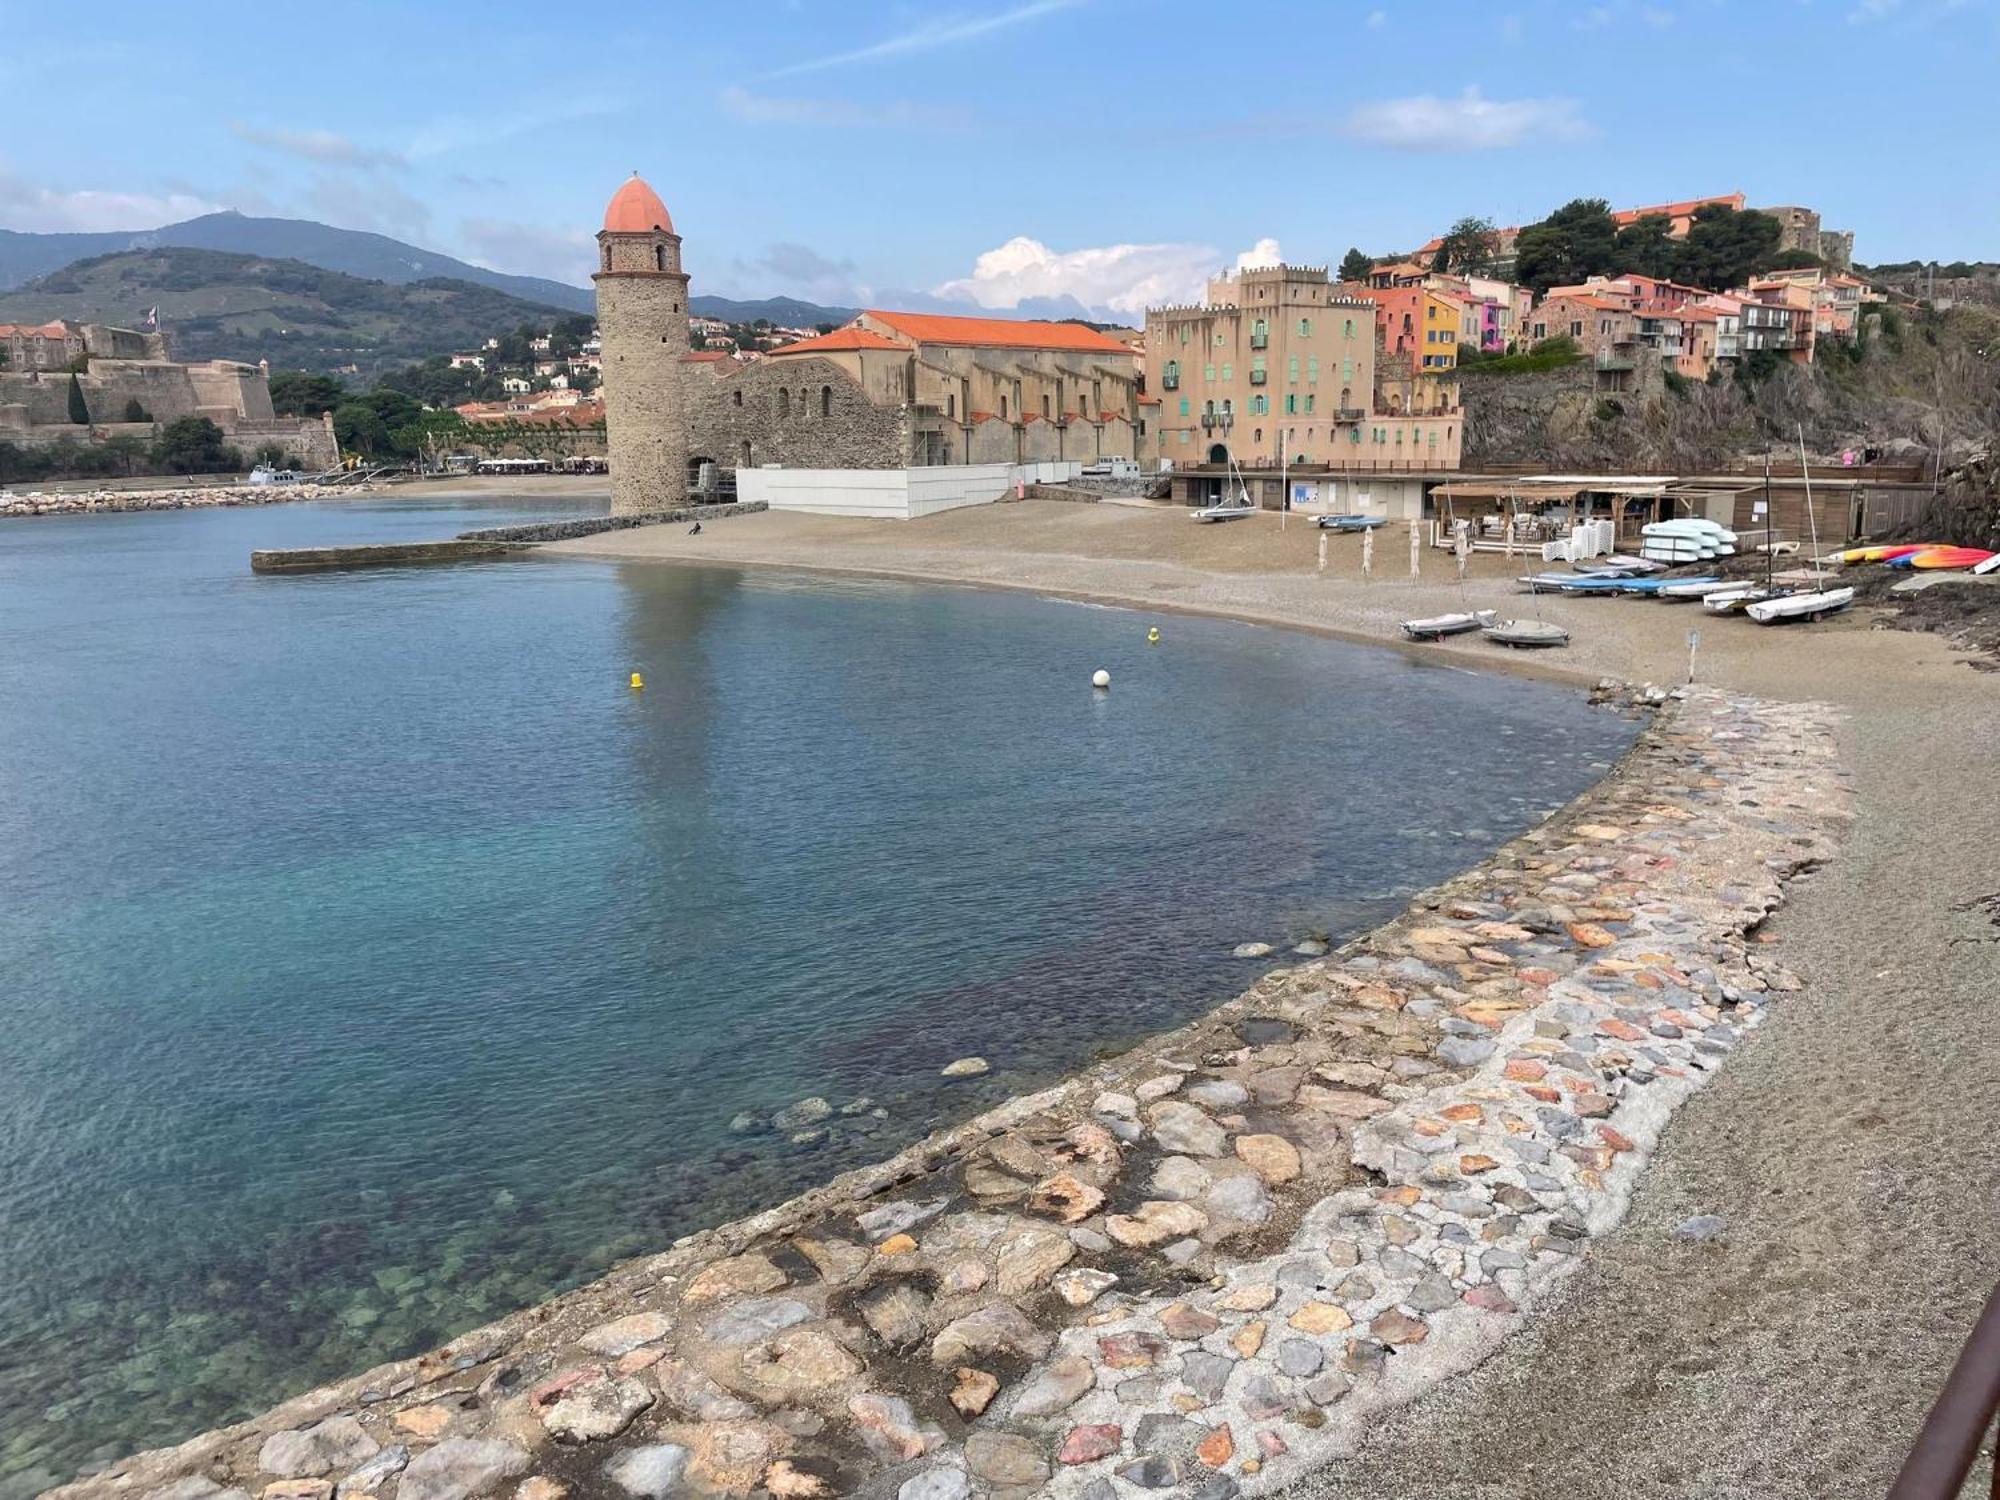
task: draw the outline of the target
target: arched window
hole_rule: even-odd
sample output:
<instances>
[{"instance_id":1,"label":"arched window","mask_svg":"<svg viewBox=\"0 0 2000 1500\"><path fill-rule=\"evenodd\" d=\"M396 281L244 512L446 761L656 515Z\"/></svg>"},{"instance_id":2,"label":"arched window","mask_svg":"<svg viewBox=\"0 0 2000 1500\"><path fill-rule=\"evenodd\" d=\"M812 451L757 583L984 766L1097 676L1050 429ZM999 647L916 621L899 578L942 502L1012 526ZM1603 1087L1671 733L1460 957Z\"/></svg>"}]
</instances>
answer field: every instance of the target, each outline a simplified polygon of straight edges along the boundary
<instances>
[{"instance_id":1,"label":"arched window","mask_svg":"<svg viewBox=\"0 0 2000 1500\"><path fill-rule=\"evenodd\" d=\"M610 244L606 243L601 249L602 270L609 272L612 268L612 256Z\"/></svg>"},{"instance_id":2,"label":"arched window","mask_svg":"<svg viewBox=\"0 0 2000 1500\"><path fill-rule=\"evenodd\" d=\"M1298 331L1301 336L1311 336L1311 323L1309 318L1301 317L1298 321Z\"/></svg>"},{"instance_id":3,"label":"arched window","mask_svg":"<svg viewBox=\"0 0 2000 1500\"><path fill-rule=\"evenodd\" d=\"M778 409L780 417L788 417L790 413L790 393L788 388L780 387L778 393Z\"/></svg>"},{"instance_id":4,"label":"arched window","mask_svg":"<svg viewBox=\"0 0 2000 1500\"><path fill-rule=\"evenodd\" d=\"M1352 407L1352 396L1351 387L1344 386L1340 394L1340 406L1344 409Z\"/></svg>"},{"instance_id":5,"label":"arched window","mask_svg":"<svg viewBox=\"0 0 2000 1500\"><path fill-rule=\"evenodd\" d=\"M999 400L999 405L1000 409L999 414L1003 420L1007 419L1009 415L1009 410L1008 397L1003 394Z\"/></svg>"},{"instance_id":6,"label":"arched window","mask_svg":"<svg viewBox=\"0 0 2000 1500\"><path fill-rule=\"evenodd\" d=\"M752 463L752 444L750 440L746 439L740 443L740 467L750 467Z\"/></svg>"},{"instance_id":7,"label":"arched window","mask_svg":"<svg viewBox=\"0 0 2000 1500\"><path fill-rule=\"evenodd\" d=\"M661 272L666 271L666 246L657 244L654 248L655 270Z\"/></svg>"},{"instance_id":8,"label":"arched window","mask_svg":"<svg viewBox=\"0 0 2000 1500\"><path fill-rule=\"evenodd\" d=\"M831 385L823 385L820 394L820 415L824 418L831 416L832 402Z\"/></svg>"},{"instance_id":9,"label":"arched window","mask_svg":"<svg viewBox=\"0 0 2000 1500\"><path fill-rule=\"evenodd\" d=\"M737 407L742 407L744 403L743 393L740 389L732 392L733 404Z\"/></svg>"}]
</instances>

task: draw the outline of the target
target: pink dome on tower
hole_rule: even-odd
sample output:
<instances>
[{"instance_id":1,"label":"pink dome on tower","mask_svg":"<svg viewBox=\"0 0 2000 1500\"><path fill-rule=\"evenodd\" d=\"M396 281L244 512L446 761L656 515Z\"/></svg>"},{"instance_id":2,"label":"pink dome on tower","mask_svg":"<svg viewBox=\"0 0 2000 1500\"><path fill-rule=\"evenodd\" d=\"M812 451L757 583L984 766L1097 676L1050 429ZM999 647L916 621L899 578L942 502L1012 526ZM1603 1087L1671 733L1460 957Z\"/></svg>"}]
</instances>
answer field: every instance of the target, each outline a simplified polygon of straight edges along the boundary
<instances>
[{"instance_id":1,"label":"pink dome on tower","mask_svg":"<svg viewBox=\"0 0 2000 1500\"><path fill-rule=\"evenodd\" d=\"M659 230L670 234L674 232L672 220L663 202L650 186L635 173L614 194L606 209L603 230L609 233L648 233Z\"/></svg>"}]
</instances>

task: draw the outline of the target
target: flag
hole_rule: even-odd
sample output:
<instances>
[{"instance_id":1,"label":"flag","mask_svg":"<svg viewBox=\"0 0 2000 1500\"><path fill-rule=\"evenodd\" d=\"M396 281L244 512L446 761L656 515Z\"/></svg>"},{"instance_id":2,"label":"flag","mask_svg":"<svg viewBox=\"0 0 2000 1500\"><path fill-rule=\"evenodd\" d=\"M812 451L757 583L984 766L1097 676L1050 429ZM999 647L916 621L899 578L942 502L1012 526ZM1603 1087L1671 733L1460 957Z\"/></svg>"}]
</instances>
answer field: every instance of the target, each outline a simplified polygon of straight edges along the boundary
<instances>
[{"instance_id":1,"label":"flag","mask_svg":"<svg viewBox=\"0 0 2000 1500\"><path fill-rule=\"evenodd\" d=\"M149 330L158 330L159 310L157 306L153 306L148 311L145 321L145 328Z\"/></svg>"}]
</instances>

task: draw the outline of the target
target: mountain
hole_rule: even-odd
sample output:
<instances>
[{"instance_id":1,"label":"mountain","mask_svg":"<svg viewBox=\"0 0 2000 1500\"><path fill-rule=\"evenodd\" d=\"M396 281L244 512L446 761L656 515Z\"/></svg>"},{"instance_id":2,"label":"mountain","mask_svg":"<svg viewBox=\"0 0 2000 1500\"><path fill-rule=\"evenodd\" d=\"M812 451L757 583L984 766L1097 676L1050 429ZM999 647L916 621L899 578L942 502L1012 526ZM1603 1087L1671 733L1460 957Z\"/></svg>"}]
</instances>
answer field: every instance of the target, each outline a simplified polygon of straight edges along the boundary
<instances>
[{"instance_id":1,"label":"mountain","mask_svg":"<svg viewBox=\"0 0 2000 1500\"><path fill-rule=\"evenodd\" d=\"M268 358L273 367L326 372L357 366L363 378L432 355L468 348L524 324L545 327L570 310L520 298L484 285L443 278L396 282L359 278L293 260L195 249L158 247L103 255L76 262L0 295L0 322L39 322L59 318L140 327L149 308L157 307L175 357L188 360Z\"/></svg>"},{"instance_id":2,"label":"mountain","mask_svg":"<svg viewBox=\"0 0 2000 1500\"><path fill-rule=\"evenodd\" d=\"M378 234L338 228L313 221L247 216L233 211L210 214L152 230L87 233L35 233L0 230L0 292L80 260L127 250L178 247L302 261L313 267L398 285L445 278L491 288L527 301L572 312L594 311L593 290L548 279L495 272Z\"/></svg>"},{"instance_id":3,"label":"mountain","mask_svg":"<svg viewBox=\"0 0 2000 1500\"><path fill-rule=\"evenodd\" d=\"M857 309L816 304L789 297L779 297L750 301L710 295L694 295L689 298L689 310L693 315L740 323L750 323L761 319L780 326L810 328L822 322L844 325L857 315Z\"/></svg>"}]
</instances>

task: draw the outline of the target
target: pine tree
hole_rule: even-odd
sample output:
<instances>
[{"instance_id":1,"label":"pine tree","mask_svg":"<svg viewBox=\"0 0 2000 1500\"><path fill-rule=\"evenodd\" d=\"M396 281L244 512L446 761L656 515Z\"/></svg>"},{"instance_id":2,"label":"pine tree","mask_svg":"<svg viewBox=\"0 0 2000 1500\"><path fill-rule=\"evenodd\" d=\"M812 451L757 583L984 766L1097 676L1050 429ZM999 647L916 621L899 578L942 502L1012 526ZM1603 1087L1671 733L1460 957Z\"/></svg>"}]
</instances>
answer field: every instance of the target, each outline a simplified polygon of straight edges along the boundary
<instances>
[{"instance_id":1,"label":"pine tree","mask_svg":"<svg viewBox=\"0 0 2000 1500\"><path fill-rule=\"evenodd\" d=\"M68 419L71 423L79 425L88 425L91 419L78 375L72 372L68 390Z\"/></svg>"}]
</instances>

